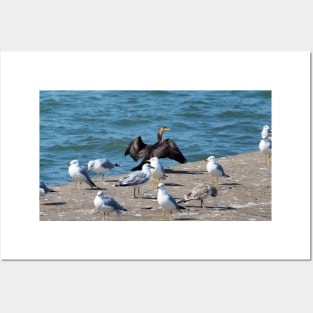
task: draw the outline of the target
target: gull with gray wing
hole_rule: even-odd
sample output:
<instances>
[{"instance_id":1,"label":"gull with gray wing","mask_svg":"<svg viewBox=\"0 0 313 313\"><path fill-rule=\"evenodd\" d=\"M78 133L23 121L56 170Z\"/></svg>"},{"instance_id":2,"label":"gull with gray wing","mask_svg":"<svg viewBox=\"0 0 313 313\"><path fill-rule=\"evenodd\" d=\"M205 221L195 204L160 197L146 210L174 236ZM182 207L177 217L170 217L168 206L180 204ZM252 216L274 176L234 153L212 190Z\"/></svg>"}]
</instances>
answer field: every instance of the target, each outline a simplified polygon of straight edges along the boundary
<instances>
[{"instance_id":1,"label":"gull with gray wing","mask_svg":"<svg viewBox=\"0 0 313 313\"><path fill-rule=\"evenodd\" d=\"M216 160L214 156L209 156L207 159L208 163L207 164L207 170L210 175L210 182L213 184L218 184L218 178L220 177L224 177L228 178L230 176L225 173L223 168L220 164L216 162ZM215 181L214 179L215 177Z\"/></svg>"},{"instance_id":2,"label":"gull with gray wing","mask_svg":"<svg viewBox=\"0 0 313 313\"><path fill-rule=\"evenodd\" d=\"M79 182L81 184L83 182L89 185L91 188L96 187L94 188L100 189L99 187L94 184L94 183L90 178L85 168L79 166L79 164L78 160L72 160L69 164L69 174L73 179L75 183L75 187L74 188L76 189L77 182Z\"/></svg>"},{"instance_id":3,"label":"gull with gray wing","mask_svg":"<svg viewBox=\"0 0 313 313\"><path fill-rule=\"evenodd\" d=\"M170 215L170 219L172 219L172 214L174 209L175 210L179 212L181 212L181 210L185 210L185 207L178 205L178 203L176 201L167 191L164 183L159 183L158 187L158 191L157 200L158 204L163 208L163 217L165 220L165 212L166 210L169 211Z\"/></svg>"},{"instance_id":4,"label":"gull with gray wing","mask_svg":"<svg viewBox=\"0 0 313 313\"><path fill-rule=\"evenodd\" d=\"M39 192L40 196L44 196L46 194L50 192L56 192L48 187L47 186L43 181L40 181L40 185L39 190L40 190Z\"/></svg>"},{"instance_id":5,"label":"gull with gray wing","mask_svg":"<svg viewBox=\"0 0 313 313\"><path fill-rule=\"evenodd\" d=\"M104 214L103 219L104 221L107 213L107 216L109 216L109 213L114 211L119 217L121 215L121 211L127 211L127 209L125 208L117 202L114 198L110 197L105 197L104 193L101 191L99 191L96 196L94 200L94 205L96 209L103 211Z\"/></svg>"},{"instance_id":6,"label":"gull with gray wing","mask_svg":"<svg viewBox=\"0 0 313 313\"><path fill-rule=\"evenodd\" d=\"M142 168L142 170L139 170L131 173L124 177L119 180L116 186L133 186L134 188L134 198L139 197L140 197L140 187L150 182L151 178L151 170L149 170L153 167L149 164L145 163ZM137 195L136 197L136 189L138 190Z\"/></svg>"},{"instance_id":7,"label":"gull with gray wing","mask_svg":"<svg viewBox=\"0 0 313 313\"><path fill-rule=\"evenodd\" d=\"M96 173L97 175L96 179L100 173L101 175L102 173L102 182L104 177L104 173L105 173L111 170L116 167L119 167L120 165L116 163L115 164L111 162L107 159L105 158L101 158L103 159L90 160L88 163L88 172L92 171Z\"/></svg>"}]
</instances>

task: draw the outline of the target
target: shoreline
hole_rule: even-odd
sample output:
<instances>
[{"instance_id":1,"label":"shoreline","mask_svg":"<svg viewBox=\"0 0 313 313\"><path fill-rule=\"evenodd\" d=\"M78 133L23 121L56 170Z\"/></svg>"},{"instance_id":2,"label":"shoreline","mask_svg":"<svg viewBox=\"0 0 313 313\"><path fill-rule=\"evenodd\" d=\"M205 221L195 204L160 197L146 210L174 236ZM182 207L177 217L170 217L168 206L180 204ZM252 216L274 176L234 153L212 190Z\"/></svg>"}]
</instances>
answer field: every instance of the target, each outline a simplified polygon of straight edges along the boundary
<instances>
[{"instance_id":1,"label":"shoreline","mask_svg":"<svg viewBox=\"0 0 313 313\"><path fill-rule=\"evenodd\" d=\"M218 193L217 198L209 197L204 200L206 208L202 208L199 200L192 200L186 203L180 203L187 208L181 213L173 211L173 220L234 221L271 221L271 189L272 185L271 178L271 167L266 166L263 162L263 155L257 151L242 154L223 157L216 159L223 167L229 178L219 178ZM94 208L93 201L98 191L97 189L90 189L88 185L81 183L82 190L73 190L74 183L57 184L48 186L56 192L49 193L40 198L40 221L103 221L103 213ZM141 188L142 198L133 198L133 187L115 187L115 183L126 174L110 176L105 176L103 181L95 181L96 185L100 187L106 196L112 197L127 209L121 216L117 216L113 211L106 221L162 221L162 210L156 201L157 191L156 186L146 185ZM164 181L167 191L178 201L184 197L197 183L208 183L209 179L205 161L200 161L172 166L166 168L167 179Z\"/></svg>"}]
</instances>

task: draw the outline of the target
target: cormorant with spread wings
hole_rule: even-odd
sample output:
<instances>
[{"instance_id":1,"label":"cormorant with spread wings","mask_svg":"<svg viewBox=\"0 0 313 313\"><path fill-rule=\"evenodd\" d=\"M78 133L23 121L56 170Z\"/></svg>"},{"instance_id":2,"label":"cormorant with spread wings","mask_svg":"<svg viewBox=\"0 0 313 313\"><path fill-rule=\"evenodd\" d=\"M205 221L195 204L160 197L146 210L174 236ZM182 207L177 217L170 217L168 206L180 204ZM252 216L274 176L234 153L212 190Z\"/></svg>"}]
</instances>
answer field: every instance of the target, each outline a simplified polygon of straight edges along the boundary
<instances>
[{"instance_id":1,"label":"cormorant with spread wings","mask_svg":"<svg viewBox=\"0 0 313 313\"><path fill-rule=\"evenodd\" d=\"M164 158L169 158L174 160L180 163L184 163L187 161L186 159L173 140L169 139L163 139L162 134L167 131L171 129L167 127L160 127L160 128L157 134L157 139L158 141L154 144L149 145L144 143L141 136L136 137L129 145L126 149L124 154L126 157L129 153L133 160L137 161L141 158L143 158L142 162L131 170L140 170L143 164L148 160L153 157Z\"/></svg>"}]
</instances>

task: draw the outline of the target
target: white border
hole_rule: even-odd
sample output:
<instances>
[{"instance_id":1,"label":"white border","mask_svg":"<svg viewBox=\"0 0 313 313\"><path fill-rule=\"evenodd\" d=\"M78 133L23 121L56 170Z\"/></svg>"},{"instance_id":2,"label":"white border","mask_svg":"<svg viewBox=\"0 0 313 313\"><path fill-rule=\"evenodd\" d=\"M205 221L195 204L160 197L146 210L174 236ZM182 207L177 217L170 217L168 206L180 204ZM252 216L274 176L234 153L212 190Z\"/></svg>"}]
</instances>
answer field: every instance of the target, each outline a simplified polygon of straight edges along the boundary
<instances>
[{"instance_id":1,"label":"white border","mask_svg":"<svg viewBox=\"0 0 313 313\"><path fill-rule=\"evenodd\" d=\"M310 253L310 54L306 52L94 52L2 52L1 57L1 259L310 259ZM89 90L141 90L145 89L174 90L273 90L273 112L272 125L275 138L273 161L273 222L125 222L113 223L85 222L39 222L38 196L39 158L39 90L54 90L58 89ZM16 167L15 164L23 164L22 168Z\"/></svg>"}]
</instances>

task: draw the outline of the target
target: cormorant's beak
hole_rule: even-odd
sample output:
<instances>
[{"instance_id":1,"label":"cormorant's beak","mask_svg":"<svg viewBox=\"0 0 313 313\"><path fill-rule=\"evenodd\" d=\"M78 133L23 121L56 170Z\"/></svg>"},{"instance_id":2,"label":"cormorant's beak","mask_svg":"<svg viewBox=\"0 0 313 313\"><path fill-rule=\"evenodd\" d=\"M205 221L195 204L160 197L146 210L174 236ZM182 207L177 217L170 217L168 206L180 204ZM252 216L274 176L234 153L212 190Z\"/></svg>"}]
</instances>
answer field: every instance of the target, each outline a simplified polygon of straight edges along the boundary
<instances>
[{"instance_id":1,"label":"cormorant's beak","mask_svg":"<svg viewBox=\"0 0 313 313\"><path fill-rule=\"evenodd\" d=\"M163 131L169 131L170 129L171 128L165 127L163 127Z\"/></svg>"}]
</instances>

